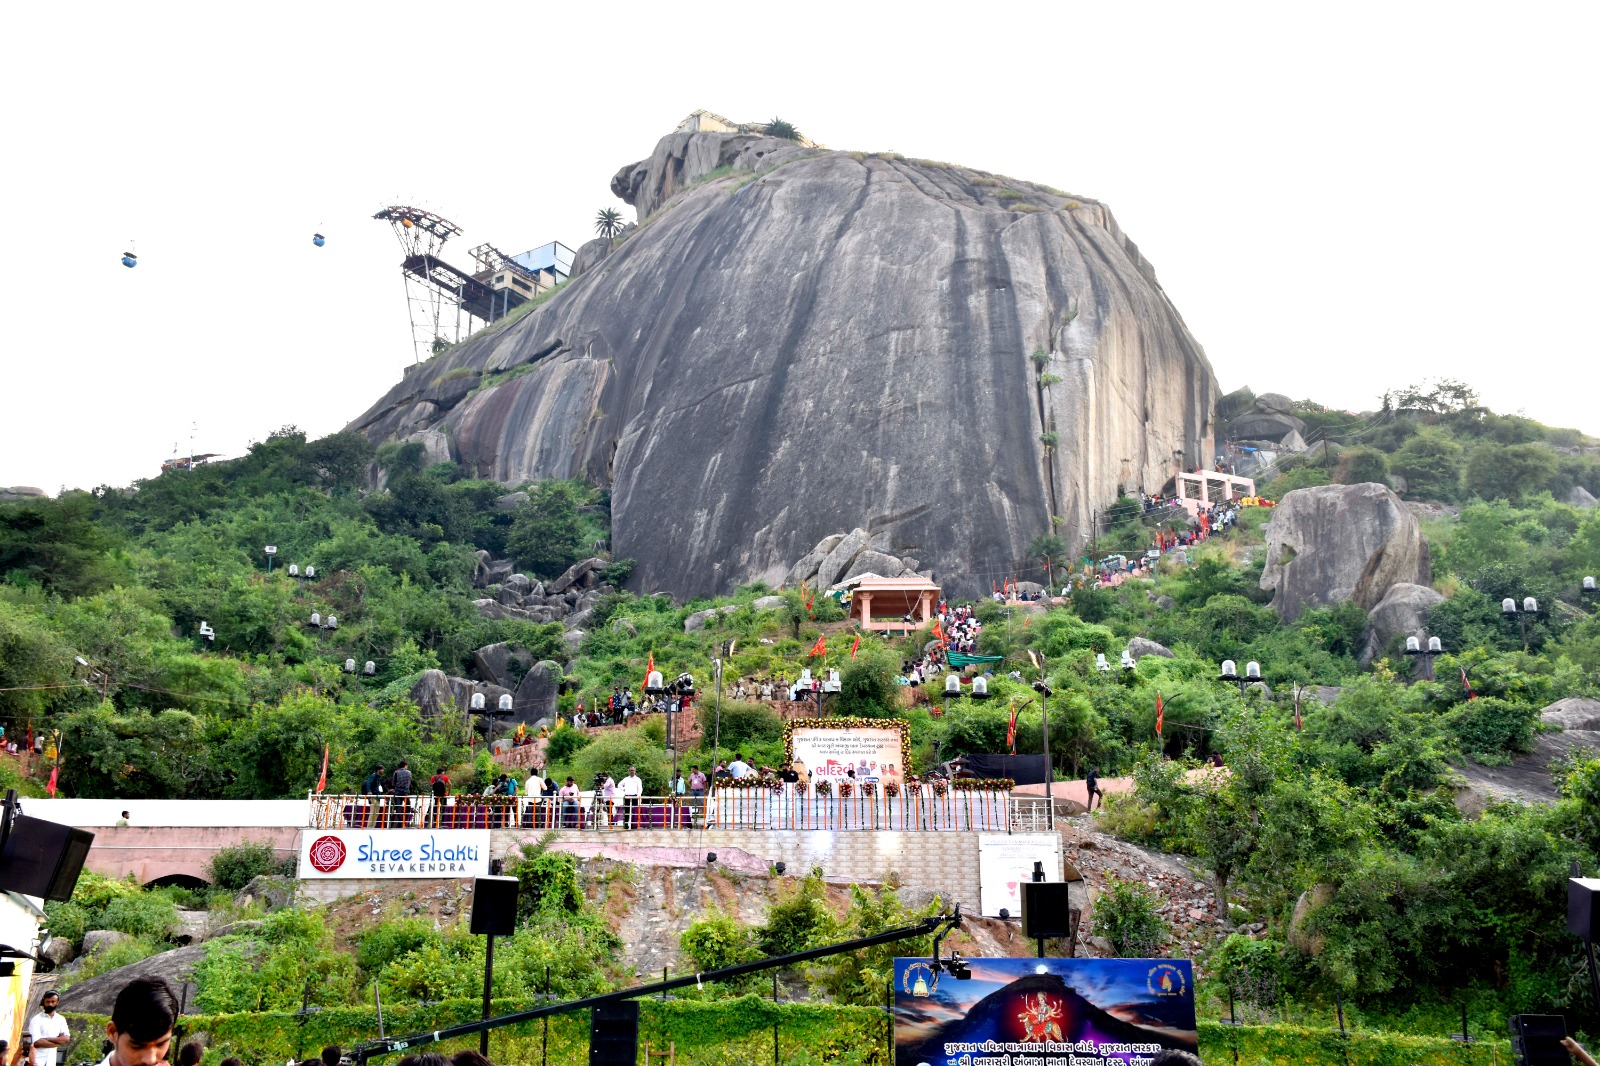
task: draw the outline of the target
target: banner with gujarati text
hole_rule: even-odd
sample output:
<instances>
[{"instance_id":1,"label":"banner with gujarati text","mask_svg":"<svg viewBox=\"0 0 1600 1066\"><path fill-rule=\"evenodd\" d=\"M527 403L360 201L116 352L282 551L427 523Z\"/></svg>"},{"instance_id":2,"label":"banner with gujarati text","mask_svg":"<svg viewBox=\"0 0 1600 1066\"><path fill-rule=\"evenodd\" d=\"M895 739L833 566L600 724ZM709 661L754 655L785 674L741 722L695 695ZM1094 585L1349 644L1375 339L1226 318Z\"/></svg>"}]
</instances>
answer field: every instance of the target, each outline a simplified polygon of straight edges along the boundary
<instances>
[{"instance_id":1,"label":"banner with gujarati text","mask_svg":"<svg viewBox=\"0 0 1600 1066\"><path fill-rule=\"evenodd\" d=\"M896 1066L1146 1066L1162 1049L1198 1050L1192 964L1189 960L1053 958L968 959L973 977L965 981L936 969L929 958L896 958L894 1033Z\"/></svg>"},{"instance_id":2,"label":"banner with gujarati text","mask_svg":"<svg viewBox=\"0 0 1600 1066\"><path fill-rule=\"evenodd\" d=\"M902 782L904 772L902 734L900 728L853 727L839 728L795 726L790 733L790 764L801 763L814 782L826 780L835 783L848 779L853 769L855 781Z\"/></svg>"}]
</instances>

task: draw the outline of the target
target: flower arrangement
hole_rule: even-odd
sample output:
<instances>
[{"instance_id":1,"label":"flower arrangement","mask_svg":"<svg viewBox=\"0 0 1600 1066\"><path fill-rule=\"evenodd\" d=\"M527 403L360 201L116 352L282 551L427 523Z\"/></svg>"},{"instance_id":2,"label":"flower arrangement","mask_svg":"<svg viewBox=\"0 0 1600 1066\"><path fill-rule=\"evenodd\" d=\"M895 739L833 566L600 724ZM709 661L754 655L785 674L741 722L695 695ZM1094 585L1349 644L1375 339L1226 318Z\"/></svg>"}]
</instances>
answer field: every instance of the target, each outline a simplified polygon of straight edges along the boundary
<instances>
[{"instance_id":1,"label":"flower arrangement","mask_svg":"<svg viewBox=\"0 0 1600 1066\"><path fill-rule=\"evenodd\" d=\"M515 806L519 797L500 794L478 794L474 793L455 796L457 805L461 804L484 807L502 807Z\"/></svg>"},{"instance_id":2,"label":"flower arrangement","mask_svg":"<svg viewBox=\"0 0 1600 1066\"><path fill-rule=\"evenodd\" d=\"M900 783L895 781L887 781L884 786L884 795L891 798L899 796L902 790Z\"/></svg>"},{"instance_id":3,"label":"flower arrangement","mask_svg":"<svg viewBox=\"0 0 1600 1066\"><path fill-rule=\"evenodd\" d=\"M876 795L877 791L877 783L870 781L863 781L860 786L862 795L870 797Z\"/></svg>"},{"instance_id":4,"label":"flower arrangement","mask_svg":"<svg viewBox=\"0 0 1600 1066\"><path fill-rule=\"evenodd\" d=\"M741 778L721 779L717 780L717 787L723 789L748 790L773 789L781 789L782 781L774 775L749 775Z\"/></svg>"},{"instance_id":5,"label":"flower arrangement","mask_svg":"<svg viewBox=\"0 0 1600 1066\"><path fill-rule=\"evenodd\" d=\"M948 782L942 778L934 778L931 783L932 789L935 796L942 797L947 794L949 787Z\"/></svg>"},{"instance_id":6,"label":"flower arrangement","mask_svg":"<svg viewBox=\"0 0 1600 1066\"><path fill-rule=\"evenodd\" d=\"M833 787L832 782L826 779L818 779L814 785L814 791L817 796L831 796L833 792Z\"/></svg>"},{"instance_id":7,"label":"flower arrangement","mask_svg":"<svg viewBox=\"0 0 1600 1066\"><path fill-rule=\"evenodd\" d=\"M1015 780L1007 778L958 778L952 783L954 788L961 791L992 792L1010 792L1015 786Z\"/></svg>"},{"instance_id":8,"label":"flower arrangement","mask_svg":"<svg viewBox=\"0 0 1600 1066\"><path fill-rule=\"evenodd\" d=\"M847 798L853 794L855 786L854 783L848 780L839 781L838 791L840 798Z\"/></svg>"},{"instance_id":9,"label":"flower arrangement","mask_svg":"<svg viewBox=\"0 0 1600 1066\"><path fill-rule=\"evenodd\" d=\"M915 796L919 795L922 789L922 782L913 775L906 782L905 789L908 795Z\"/></svg>"}]
</instances>

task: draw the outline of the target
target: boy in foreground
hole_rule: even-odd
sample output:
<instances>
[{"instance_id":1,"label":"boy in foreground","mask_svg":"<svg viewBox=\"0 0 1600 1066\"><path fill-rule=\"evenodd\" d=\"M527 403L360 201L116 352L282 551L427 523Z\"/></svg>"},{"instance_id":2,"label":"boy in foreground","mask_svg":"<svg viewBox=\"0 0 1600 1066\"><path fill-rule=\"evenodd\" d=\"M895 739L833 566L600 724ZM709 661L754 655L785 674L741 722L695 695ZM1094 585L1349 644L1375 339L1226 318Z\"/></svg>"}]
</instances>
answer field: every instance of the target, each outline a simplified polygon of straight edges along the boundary
<instances>
[{"instance_id":1,"label":"boy in foreground","mask_svg":"<svg viewBox=\"0 0 1600 1066\"><path fill-rule=\"evenodd\" d=\"M178 1009L177 998L169 984L163 978L146 976L131 980L118 994L105 1032L113 1047L98 1066L162 1066L170 1052Z\"/></svg>"}]
</instances>

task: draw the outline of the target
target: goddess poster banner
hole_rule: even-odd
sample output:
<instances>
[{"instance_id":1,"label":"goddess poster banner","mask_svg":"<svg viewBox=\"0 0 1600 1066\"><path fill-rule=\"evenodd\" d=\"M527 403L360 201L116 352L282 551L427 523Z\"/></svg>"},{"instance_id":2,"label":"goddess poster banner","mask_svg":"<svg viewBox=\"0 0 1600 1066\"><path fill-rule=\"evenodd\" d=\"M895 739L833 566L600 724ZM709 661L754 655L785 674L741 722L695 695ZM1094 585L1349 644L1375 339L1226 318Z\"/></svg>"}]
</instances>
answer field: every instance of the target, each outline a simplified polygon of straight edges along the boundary
<instances>
[{"instance_id":1,"label":"goddess poster banner","mask_svg":"<svg viewBox=\"0 0 1600 1066\"><path fill-rule=\"evenodd\" d=\"M857 781L899 782L904 779L902 731L906 723L888 722L885 727L843 727L795 726L790 733L790 749L788 755L791 764L802 764L814 782L824 780L835 783L847 779L852 770Z\"/></svg>"},{"instance_id":2,"label":"goddess poster banner","mask_svg":"<svg viewBox=\"0 0 1600 1066\"><path fill-rule=\"evenodd\" d=\"M936 970L928 958L895 959L895 1066L1145 1066L1163 1049L1198 1050L1192 962L1181 959L969 959L973 978L964 981Z\"/></svg>"}]
</instances>

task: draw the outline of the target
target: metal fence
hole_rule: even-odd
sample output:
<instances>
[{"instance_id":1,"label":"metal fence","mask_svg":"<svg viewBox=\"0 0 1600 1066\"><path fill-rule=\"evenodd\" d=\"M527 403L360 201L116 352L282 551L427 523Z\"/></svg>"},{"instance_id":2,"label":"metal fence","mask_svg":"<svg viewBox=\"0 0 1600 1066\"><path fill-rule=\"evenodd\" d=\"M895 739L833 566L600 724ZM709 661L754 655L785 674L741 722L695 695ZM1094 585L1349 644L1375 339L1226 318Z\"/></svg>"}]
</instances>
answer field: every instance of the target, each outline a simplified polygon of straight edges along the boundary
<instances>
[{"instance_id":1,"label":"metal fence","mask_svg":"<svg viewBox=\"0 0 1600 1066\"><path fill-rule=\"evenodd\" d=\"M1048 810L1039 802L1013 799L1008 792L949 788L941 794L930 788L888 796L880 791L822 795L792 786L783 788L718 788L704 796L642 797L636 802L610 801L589 792L577 798L527 797L312 795L310 810L310 828L547 829L638 830L685 828L700 829L868 831L872 830L1005 832L1048 828Z\"/></svg>"}]
</instances>

